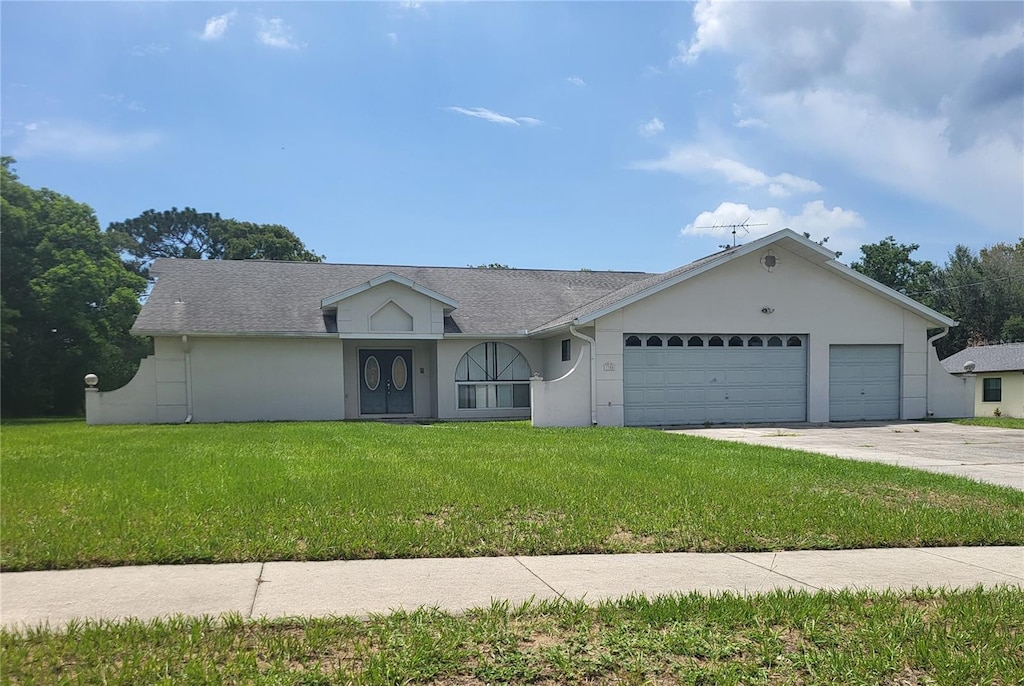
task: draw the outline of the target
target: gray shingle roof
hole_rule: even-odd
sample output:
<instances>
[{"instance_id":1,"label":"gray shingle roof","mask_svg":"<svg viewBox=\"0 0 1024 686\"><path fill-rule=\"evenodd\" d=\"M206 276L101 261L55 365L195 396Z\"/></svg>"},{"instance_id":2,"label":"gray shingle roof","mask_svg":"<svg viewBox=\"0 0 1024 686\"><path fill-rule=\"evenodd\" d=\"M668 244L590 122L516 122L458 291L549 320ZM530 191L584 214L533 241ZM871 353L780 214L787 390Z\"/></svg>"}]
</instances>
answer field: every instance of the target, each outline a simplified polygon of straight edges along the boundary
<instances>
[{"instance_id":1,"label":"gray shingle roof","mask_svg":"<svg viewBox=\"0 0 1024 686\"><path fill-rule=\"evenodd\" d=\"M723 256L729 250L726 250L700 259L667 272L659 274L649 275L631 282L622 287L576 309L565 313L539 327L540 330L566 325L581 317L588 315L613 305L629 297L656 286L675 277L698 268Z\"/></svg>"},{"instance_id":2,"label":"gray shingle roof","mask_svg":"<svg viewBox=\"0 0 1024 686\"><path fill-rule=\"evenodd\" d=\"M948 357L940 362L947 372L954 373L964 373L963 364L968 361L972 361L976 363L975 372L1019 371L1024 369L1024 343L1003 344L969 347Z\"/></svg>"},{"instance_id":3,"label":"gray shingle roof","mask_svg":"<svg viewBox=\"0 0 1024 686\"><path fill-rule=\"evenodd\" d=\"M159 259L151 269L158 278L135 323L134 330L148 334L207 333L328 333L328 325L321 309L321 300L391 271L459 302L458 307L445 321L446 333L499 334L531 330L568 312L572 312L630 284L653 276L642 272L568 271L516 269L504 270L465 268L338 264L291 262Z\"/></svg>"}]
</instances>

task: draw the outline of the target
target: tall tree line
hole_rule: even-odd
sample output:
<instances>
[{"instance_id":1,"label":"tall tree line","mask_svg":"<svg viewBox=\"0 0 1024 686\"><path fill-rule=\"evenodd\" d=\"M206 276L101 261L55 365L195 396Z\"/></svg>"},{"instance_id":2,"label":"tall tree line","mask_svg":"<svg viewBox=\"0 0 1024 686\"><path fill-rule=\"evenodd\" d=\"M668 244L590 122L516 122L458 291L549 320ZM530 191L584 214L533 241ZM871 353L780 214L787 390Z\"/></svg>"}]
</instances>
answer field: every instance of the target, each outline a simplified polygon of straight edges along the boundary
<instances>
[{"instance_id":1,"label":"tall tree line","mask_svg":"<svg viewBox=\"0 0 1024 686\"><path fill-rule=\"evenodd\" d=\"M920 245L898 243L890 236L877 243L861 246L862 259L851 264L852 268L957 320L960 325L951 329L948 335L937 342L938 356L944 358L970 345L1024 341L1024 237L1013 244L999 243L976 252L963 245L956 245L943 266L911 258Z\"/></svg>"},{"instance_id":2,"label":"tall tree line","mask_svg":"<svg viewBox=\"0 0 1024 686\"><path fill-rule=\"evenodd\" d=\"M0 411L5 416L72 415L83 411L83 376L90 371L99 375L101 389L119 388L132 378L140 360L151 350L151 343L128 332L140 308L140 299L148 286L149 266L156 257L223 259L270 259L320 261L290 230L283 226L249 223L187 208L159 212L148 210L138 217L112 224L103 232L91 207L49 189L33 189L21 182L13 169L14 159L2 158L0 185Z\"/></svg>"}]
</instances>

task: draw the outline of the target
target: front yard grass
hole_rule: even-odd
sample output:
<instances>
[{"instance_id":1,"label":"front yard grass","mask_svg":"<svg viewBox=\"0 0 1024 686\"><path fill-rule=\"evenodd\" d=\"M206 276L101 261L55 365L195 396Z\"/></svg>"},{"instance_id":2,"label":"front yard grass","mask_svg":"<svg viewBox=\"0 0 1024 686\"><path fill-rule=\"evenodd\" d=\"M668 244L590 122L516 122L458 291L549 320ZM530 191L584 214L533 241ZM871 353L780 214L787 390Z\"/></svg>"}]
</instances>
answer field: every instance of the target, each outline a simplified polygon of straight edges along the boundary
<instances>
[{"instance_id":1,"label":"front yard grass","mask_svg":"<svg viewBox=\"0 0 1024 686\"><path fill-rule=\"evenodd\" d=\"M4 571L132 564L677 551L703 552L959 545L1018 545L1024 543L1024 492L936 474L781 449L731 443L640 429L534 429L524 423L393 425L370 423L262 423L213 425L90 427L77 422L34 422L3 425L0 488L0 562Z\"/></svg>"},{"instance_id":2,"label":"front yard grass","mask_svg":"<svg viewBox=\"0 0 1024 686\"><path fill-rule=\"evenodd\" d=\"M955 423L965 425L986 426L991 427L1015 429L1024 429L1024 418L1002 417L976 417L951 420Z\"/></svg>"},{"instance_id":3,"label":"front yard grass","mask_svg":"<svg viewBox=\"0 0 1024 686\"><path fill-rule=\"evenodd\" d=\"M887 592L778 592L752 597L687 595L648 599L634 597L589 607L581 602L544 602L511 609L503 603L457 616L431 610L372 617L365 623L351 618L304 619L247 622L238 617L82 623L58 632L39 630L0 633L5 680L14 683L195 684L480 684L484 683L687 684L1024 684L1024 590L1005 586L991 590Z\"/></svg>"}]
</instances>

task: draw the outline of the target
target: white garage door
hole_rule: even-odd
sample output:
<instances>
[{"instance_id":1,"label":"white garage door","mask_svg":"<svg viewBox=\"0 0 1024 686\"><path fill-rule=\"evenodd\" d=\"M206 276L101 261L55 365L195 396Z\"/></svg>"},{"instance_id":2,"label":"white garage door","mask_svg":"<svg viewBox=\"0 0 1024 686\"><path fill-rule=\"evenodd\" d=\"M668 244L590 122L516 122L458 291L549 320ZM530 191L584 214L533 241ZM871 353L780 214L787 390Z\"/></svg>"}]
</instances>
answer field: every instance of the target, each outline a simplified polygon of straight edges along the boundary
<instances>
[{"instance_id":1,"label":"white garage door","mask_svg":"<svg viewBox=\"0 0 1024 686\"><path fill-rule=\"evenodd\" d=\"M714 423L743 423L801 421L806 420L807 376L807 337L802 335L698 335L635 334L625 336L623 372L625 424L635 426Z\"/></svg>"},{"instance_id":2,"label":"white garage door","mask_svg":"<svg viewBox=\"0 0 1024 686\"><path fill-rule=\"evenodd\" d=\"M832 345L830 349L830 368L829 402L831 421L881 420L900 419L900 345Z\"/></svg>"}]
</instances>

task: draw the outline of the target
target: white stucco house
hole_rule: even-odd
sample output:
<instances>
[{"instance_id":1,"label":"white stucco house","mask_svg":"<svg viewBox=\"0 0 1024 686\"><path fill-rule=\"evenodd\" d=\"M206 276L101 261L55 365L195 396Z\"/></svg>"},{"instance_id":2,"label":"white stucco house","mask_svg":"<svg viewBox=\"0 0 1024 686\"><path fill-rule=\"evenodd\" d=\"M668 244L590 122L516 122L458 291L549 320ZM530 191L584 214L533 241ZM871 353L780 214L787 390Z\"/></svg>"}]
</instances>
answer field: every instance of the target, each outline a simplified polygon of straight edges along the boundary
<instances>
[{"instance_id":1,"label":"white stucco house","mask_svg":"<svg viewBox=\"0 0 1024 686\"><path fill-rule=\"evenodd\" d=\"M1024 418L1024 342L969 347L941 361L943 366L950 373L975 377L974 416L983 417L1002 416Z\"/></svg>"},{"instance_id":2,"label":"white stucco house","mask_svg":"<svg viewBox=\"0 0 1024 686\"><path fill-rule=\"evenodd\" d=\"M663 273L454 268L253 261L157 260L151 270L158 278L134 325L133 333L154 338L155 354L143 361L135 378L122 389L106 392L87 389L87 421L92 424L274 420L531 418L535 426L646 425L906 419L971 415L974 387L940 367L932 343L957 322L846 267L828 250L791 231L784 230Z\"/></svg>"}]
</instances>

